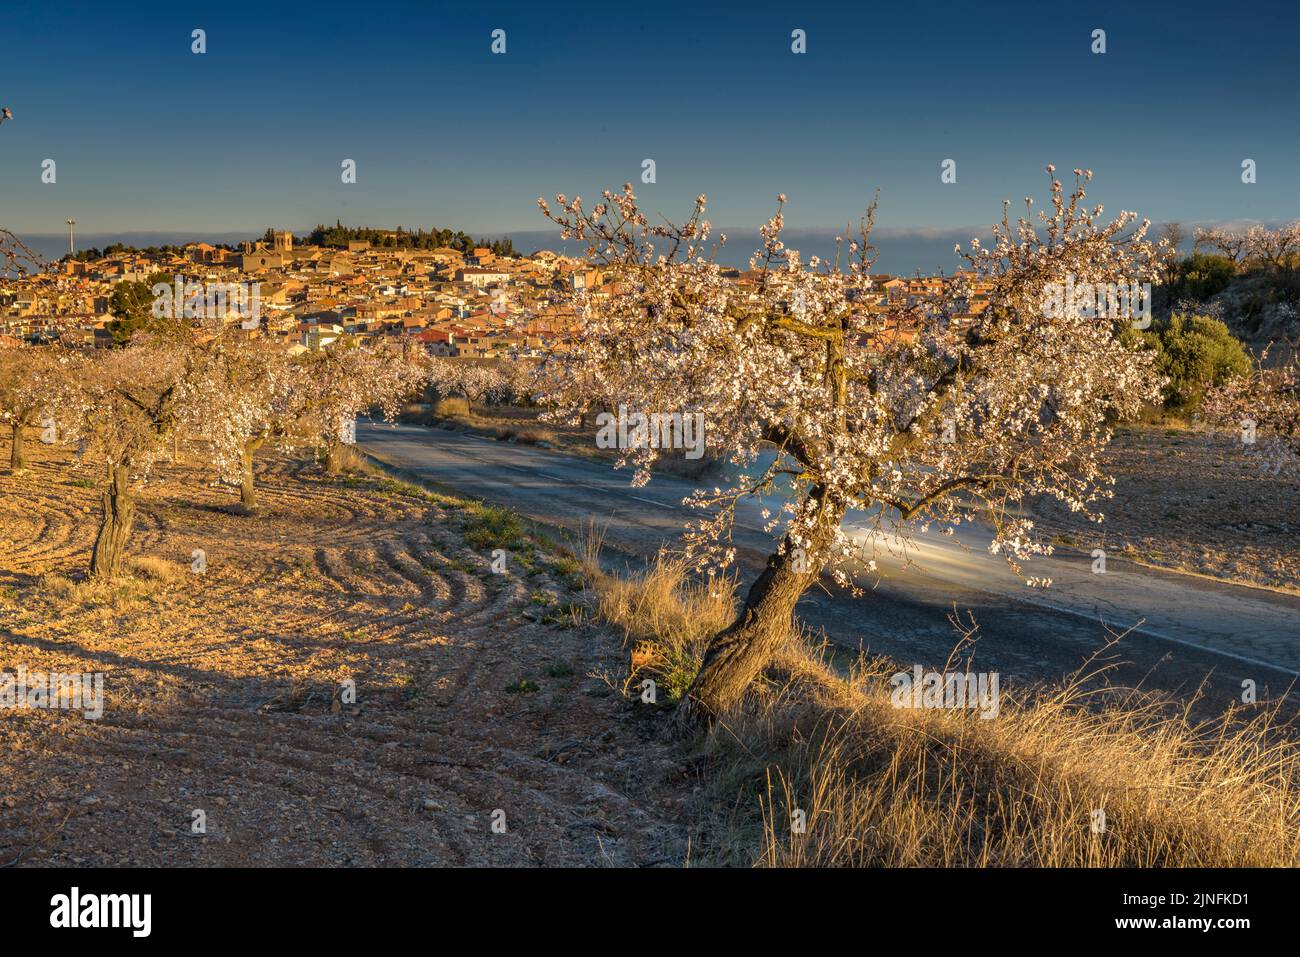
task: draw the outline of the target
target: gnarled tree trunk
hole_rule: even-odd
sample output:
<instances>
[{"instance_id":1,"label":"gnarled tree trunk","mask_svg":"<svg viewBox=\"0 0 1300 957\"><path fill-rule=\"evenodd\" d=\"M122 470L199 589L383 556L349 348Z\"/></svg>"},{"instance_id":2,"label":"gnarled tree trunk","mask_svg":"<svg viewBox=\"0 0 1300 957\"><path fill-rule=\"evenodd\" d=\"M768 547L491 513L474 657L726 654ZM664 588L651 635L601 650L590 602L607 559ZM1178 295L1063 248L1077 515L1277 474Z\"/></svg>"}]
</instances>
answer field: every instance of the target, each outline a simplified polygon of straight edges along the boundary
<instances>
[{"instance_id":1,"label":"gnarled tree trunk","mask_svg":"<svg viewBox=\"0 0 1300 957\"><path fill-rule=\"evenodd\" d=\"M336 439L331 439L326 442L324 470L326 475L335 476L342 474L344 470L344 460L343 443Z\"/></svg>"},{"instance_id":2,"label":"gnarled tree trunk","mask_svg":"<svg viewBox=\"0 0 1300 957\"><path fill-rule=\"evenodd\" d=\"M90 574L93 579L106 580L114 578L119 572L127 540L130 534L134 516L135 504L129 485L129 469L124 465L112 463L109 467L109 482L101 497L103 516L92 554Z\"/></svg>"},{"instance_id":3,"label":"gnarled tree trunk","mask_svg":"<svg viewBox=\"0 0 1300 957\"><path fill-rule=\"evenodd\" d=\"M818 488L811 493L811 498L820 504L816 523L802 549L786 536L782 553L770 556L765 568L750 588L743 607L735 621L711 640L700 670L682 702L686 720L711 719L724 713L738 704L746 691L792 634L795 606L806 588L818 579L827 550L832 543L846 507L827 501L824 491Z\"/></svg>"},{"instance_id":4,"label":"gnarled tree trunk","mask_svg":"<svg viewBox=\"0 0 1300 957\"><path fill-rule=\"evenodd\" d=\"M24 449L24 427L21 419L16 419L12 425L12 437L10 467L13 472L20 472L26 469L27 464Z\"/></svg>"},{"instance_id":5,"label":"gnarled tree trunk","mask_svg":"<svg viewBox=\"0 0 1300 957\"><path fill-rule=\"evenodd\" d=\"M241 507L248 511L254 511L257 507L254 479L254 454L263 445L263 440L259 438L249 440L245 443L241 453Z\"/></svg>"}]
</instances>

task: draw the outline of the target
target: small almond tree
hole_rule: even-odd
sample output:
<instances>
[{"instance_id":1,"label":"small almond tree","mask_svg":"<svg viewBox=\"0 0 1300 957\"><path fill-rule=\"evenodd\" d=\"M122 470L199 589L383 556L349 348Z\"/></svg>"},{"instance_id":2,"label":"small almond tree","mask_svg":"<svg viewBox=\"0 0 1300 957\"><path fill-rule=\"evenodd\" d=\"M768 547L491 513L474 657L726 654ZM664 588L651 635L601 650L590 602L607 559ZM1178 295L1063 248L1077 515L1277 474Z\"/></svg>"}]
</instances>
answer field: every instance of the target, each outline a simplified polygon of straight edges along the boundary
<instances>
[{"instance_id":1,"label":"small almond tree","mask_svg":"<svg viewBox=\"0 0 1300 957\"><path fill-rule=\"evenodd\" d=\"M94 356L71 361L62 367L63 379L50 414L61 438L79 444L81 459L91 458L104 461L105 473L101 491L102 515L90 562L90 578L105 581L118 576L133 524L136 506L135 483L146 481L155 462L164 455L180 414L179 386L194 364L203 360L203 349L195 343L140 334L124 348L101 351Z\"/></svg>"},{"instance_id":2,"label":"small almond tree","mask_svg":"<svg viewBox=\"0 0 1300 957\"><path fill-rule=\"evenodd\" d=\"M409 345L365 345L359 342L343 340L326 349L301 356L306 386L304 412L299 426L325 447L325 474L338 475L343 469L343 448L354 440L353 428L358 415L376 409L387 419L395 419L403 403L421 391L427 381L428 367L422 351Z\"/></svg>"},{"instance_id":3,"label":"small almond tree","mask_svg":"<svg viewBox=\"0 0 1300 957\"><path fill-rule=\"evenodd\" d=\"M253 456L269 441L288 451L306 439L301 424L308 411L311 398L306 366L294 359L284 347L264 339L246 337L227 331L213 342L202 363L192 364L188 375L178 384L179 424L188 433L206 437L211 455L222 479L240 484L240 510L248 513L257 509Z\"/></svg>"},{"instance_id":4,"label":"small almond tree","mask_svg":"<svg viewBox=\"0 0 1300 957\"><path fill-rule=\"evenodd\" d=\"M874 202L835 262L804 261L782 241L784 196L762 232L762 247L750 261L752 278L734 282L714 260L703 195L684 224L651 223L629 185L588 209L577 198L538 203L567 239L581 240L625 293L605 298L578 291L573 305L584 326L571 351L553 356L543 369L544 397L570 423L611 395L639 413L703 413L708 447L757 472L687 499L708 512L687 532L687 555L716 573L732 562L731 529L738 500L764 491L784 498L782 510L768 519L781 536L732 624L712 638L683 704L687 715L715 716L735 705L789 635L796 602L826 567L841 584L857 590L850 573L860 554L840 525L849 509L861 509L870 521L906 536L919 522L949 527L981 516L992 522L991 548L1011 562L1049 550L1032 539L1031 523L1010 513L1026 496L1050 495L1083 512L1110 491L1098 460L1114 419L1134 415L1160 388L1148 358L1117 339L1118 323L1082 307L1044 309L1045 303L1062 301L1061 290L1136 283L1153 278L1163 257L1127 211L1108 223L1083 201L1090 172L1079 171L1068 196L1049 166L1051 210L1011 222L1006 204L989 249L974 241L965 256L975 276L989 283L989 307L974 318L967 313L968 290L955 282L935 304L887 312L867 308L879 292L871 277ZM660 450L643 443L627 453L642 484Z\"/></svg>"},{"instance_id":5,"label":"small almond tree","mask_svg":"<svg viewBox=\"0 0 1300 957\"><path fill-rule=\"evenodd\" d=\"M24 446L24 429L38 424L40 411L49 401L48 392L53 383L59 380L56 366L51 363L58 350L42 347L21 346L0 350L0 419L10 427L12 439L10 461L11 472L20 473L26 469ZM22 277L46 268L44 260L7 229L0 228L0 276L16 275Z\"/></svg>"},{"instance_id":6,"label":"small almond tree","mask_svg":"<svg viewBox=\"0 0 1300 957\"><path fill-rule=\"evenodd\" d=\"M47 422L47 410L55 400L55 392L64 386L67 380L61 374L62 365L69 361L69 352L57 346L19 346L0 350L0 418L11 430L10 470L17 475L26 470L25 429Z\"/></svg>"},{"instance_id":7,"label":"small almond tree","mask_svg":"<svg viewBox=\"0 0 1300 957\"><path fill-rule=\"evenodd\" d=\"M1265 350L1255 361L1249 371L1211 389L1203 400L1202 415L1211 423L1239 432L1243 447L1249 452L1260 456L1262 467L1276 475L1285 469L1300 469L1300 351L1292 350L1288 360L1272 366L1268 360L1269 351Z\"/></svg>"}]
</instances>

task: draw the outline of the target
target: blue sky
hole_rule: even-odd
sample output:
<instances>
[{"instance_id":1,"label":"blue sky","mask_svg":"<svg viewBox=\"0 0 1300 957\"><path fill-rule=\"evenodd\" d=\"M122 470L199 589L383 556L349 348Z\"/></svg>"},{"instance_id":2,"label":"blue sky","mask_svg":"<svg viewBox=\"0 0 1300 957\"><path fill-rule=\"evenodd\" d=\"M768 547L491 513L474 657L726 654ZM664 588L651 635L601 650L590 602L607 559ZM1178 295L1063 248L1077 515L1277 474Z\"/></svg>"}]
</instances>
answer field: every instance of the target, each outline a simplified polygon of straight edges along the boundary
<instances>
[{"instance_id":1,"label":"blue sky","mask_svg":"<svg viewBox=\"0 0 1300 957\"><path fill-rule=\"evenodd\" d=\"M710 196L710 218L721 227L753 227L770 213L776 193L787 192L792 227L834 227L857 216L877 186L883 191L878 225L893 230L944 231L992 222L1004 197L1044 196L1046 162L1093 168L1095 197L1114 212L1126 207L1158 221L1270 221L1300 216L1300 60L1293 49L1300 13L1284 4L1180 3L1162 11L1131 4L549 4L329 3L84 5L7 3L0 40L0 101L15 117L0 127L0 224L24 233L58 233L69 215L86 235L138 231L259 232L269 225L302 230L318 222L452 226L483 235L541 228L533 200L560 191L587 196L639 177L643 157L657 161L657 183L637 187L650 209L676 216L700 191ZM490 54L490 31L507 30L507 54ZM190 53L192 29L207 30L208 53ZM340 183L342 159L357 160L358 183ZM1258 162L1258 183L1239 182L1244 157ZM1090 53L1092 29L1106 29L1108 53ZM957 184L940 183L940 162L957 160ZM807 30L807 54L789 52L794 28ZM40 163L57 161L57 184L41 184Z\"/></svg>"}]
</instances>

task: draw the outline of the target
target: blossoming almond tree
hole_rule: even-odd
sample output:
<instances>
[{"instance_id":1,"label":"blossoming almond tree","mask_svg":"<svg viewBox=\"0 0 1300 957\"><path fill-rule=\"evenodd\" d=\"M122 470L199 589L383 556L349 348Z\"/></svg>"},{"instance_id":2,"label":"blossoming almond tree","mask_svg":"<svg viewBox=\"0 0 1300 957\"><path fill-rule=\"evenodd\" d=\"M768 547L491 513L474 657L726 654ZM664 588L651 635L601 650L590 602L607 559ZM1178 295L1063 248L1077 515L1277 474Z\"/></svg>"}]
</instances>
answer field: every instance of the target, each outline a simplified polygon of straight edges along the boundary
<instances>
[{"instance_id":1,"label":"blossoming almond tree","mask_svg":"<svg viewBox=\"0 0 1300 957\"><path fill-rule=\"evenodd\" d=\"M179 413L178 385L205 353L197 342L139 334L125 348L99 351L94 357L81 357L62 366L62 385L51 398L50 414L61 439L78 443L83 462L88 457L105 462L105 475L101 491L102 515L91 558L90 577L101 581L117 577L136 512L136 484L147 480L154 463L164 454Z\"/></svg>"},{"instance_id":2,"label":"blossoming almond tree","mask_svg":"<svg viewBox=\"0 0 1300 957\"><path fill-rule=\"evenodd\" d=\"M251 512L258 509L254 476L254 455L269 441L288 451L311 438L302 426L312 398L307 365L294 359L283 346L265 339L243 336L227 328L213 342L203 362L192 364L188 374L178 383L179 427L207 439L209 453L222 479L240 484L240 511Z\"/></svg>"},{"instance_id":3,"label":"blossoming almond tree","mask_svg":"<svg viewBox=\"0 0 1300 957\"><path fill-rule=\"evenodd\" d=\"M0 349L0 420L9 426L11 431L10 469L15 475L24 472L27 466L25 451L25 429L42 424L45 419L44 413L52 400L52 391L64 386L65 379L60 373L62 364L69 360L68 350L55 346L23 346Z\"/></svg>"},{"instance_id":4,"label":"blossoming almond tree","mask_svg":"<svg viewBox=\"0 0 1300 957\"><path fill-rule=\"evenodd\" d=\"M365 346L355 342L340 341L328 349L305 354L300 359L305 369L306 401L302 424L325 448L325 469L327 474L338 474L342 469L341 448L354 440L351 431L358 415L376 408L385 419L395 419L403 403L422 389L427 380L428 368L421 351L409 346Z\"/></svg>"},{"instance_id":5,"label":"blossoming almond tree","mask_svg":"<svg viewBox=\"0 0 1300 957\"><path fill-rule=\"evenodd\" d=\"M1270 365L1267 350L1256 359L1250 371L1208 391L1202 405L1202 415L1210 422L1240 432L1243 446L1251 453L1261 456L1261 463L1266 470L1278 475L1284 468L1300 468L1300 351L1292 350L1289 360L1276 365Z\"/></svg>"},{"instance_id":6,"label":"blossoming almond tree","mask_svg":"<svg viewBox=\"0 0 1300 957\"><path fill-rule=\"evenodd\" d=\"M1300 220L1272 228L1256 224L1243 231L1214 227L1196 229L1195 242L1198 247L1209 247L1229 258L1240 267L1253 266L1278 270L1293 268L1300 264Z\"/></svg>"},{"instance_id":7,"label":"blossoming almond tree","mask_svg":"<svg viewBox=\"0 0 1300 957\"><path fill-rule=\"evenodd\" d=\"M835 262L804 261L782 241L783 205L761 231L762 242L745 281L730 281L714 259L702 195L684 224L650 223L629 185L588 209L578 198L538 203L566 238L581 240L625 293L603 299L578 291L573 305L585 323L579 341L543 366L544 398L571 422L609 395L642 412L703 412L708 447L756 473L687 499L705 514L687 533L687 552L711 572L726 567L735 555L729 543L738 500L761 492L783 497L782 511L769 519L781 537L732 624L712 638L684 704L689 715L714 716L735 705L788 635L797 599L825 568L850 589L859 552L840 525L849 509L862 509L866 520L904 535L933 521L946 528L981 517L991 523L991 548L1012 563L1046 549L1031 538L1031 523L1011 513L1026 496L1050 495L1085 513L1110 490L1097 458L1110 436L1109 421L1132 414L1159 392L1148 358L1119 342L1114 321L1083 317L1082 310L1042 310L1053 283L1132 283L1153 276L1163 254L1130 212L1104 223L1101 208L1084 204L1088 173L1078 171L1071 193L1052 175L1050 210L1011 222L1006 205L991 248L975 242L964 255L976 277L989 282L989 308L970 317L961 283L931 307L872 312L865 305L878 291L871 278L874 202ZM644 447L627 452L643 483L660 449Z\"/></svg>"}]
</instances>

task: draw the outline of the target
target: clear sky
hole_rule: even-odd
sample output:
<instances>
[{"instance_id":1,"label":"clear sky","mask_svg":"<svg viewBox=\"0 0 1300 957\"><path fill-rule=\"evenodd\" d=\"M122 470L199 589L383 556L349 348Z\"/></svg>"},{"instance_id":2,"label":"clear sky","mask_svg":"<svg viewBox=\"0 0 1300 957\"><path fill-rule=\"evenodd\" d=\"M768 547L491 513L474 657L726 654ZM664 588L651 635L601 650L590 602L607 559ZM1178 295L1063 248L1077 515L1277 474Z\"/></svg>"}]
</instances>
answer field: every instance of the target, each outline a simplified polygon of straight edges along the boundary
<instances>
[{"instance_id":1,"label":"clear sky","mask_svg":"<svg viewBox=\"0 0 1300 957\"><path fill-rule=\"evenodd\" d=\"M677 216L703 191L715 225L752 228L770 213L776 193L787 192L792 227L834 227L859 214L876 186L882 190L880 226L930 231L990 223L1004 197L1044 196L1044 164L1094 169L1096 200L1162 221L1269 221L1300 216L1300 10L1282 3L1074 4L502 3L107 4L9 1L0 25L0 103L15 115L0 127L0 225L28 233L58 233L71 215L85 234L136 231L259 232L269 225L302 231L318 222L463 228L479 236L542 227L534 199L560 191L588 196L631 179L651 209ZM1258 183L1242 185L1239 166L1246 157L1258 162ZM656 161L657 183L638 183L644 158ZM940 163L957 160L957 183L940 183ZM357 161L357 184L339 181L344 158ZM207 30L207 53L190 53L194 28ZM506 29L507 53L489 52L494 28ZM807 54L791 53L791 30L807 32ZM1094 28L1106 29L1107 53L1089 51ZM57 183L40 182L44 158L57 160Z\"/></svg>"}]
</instances>

